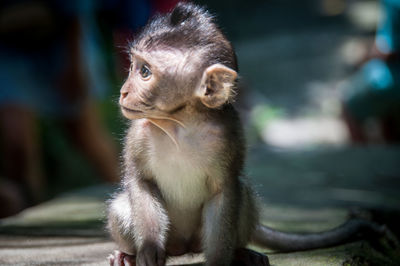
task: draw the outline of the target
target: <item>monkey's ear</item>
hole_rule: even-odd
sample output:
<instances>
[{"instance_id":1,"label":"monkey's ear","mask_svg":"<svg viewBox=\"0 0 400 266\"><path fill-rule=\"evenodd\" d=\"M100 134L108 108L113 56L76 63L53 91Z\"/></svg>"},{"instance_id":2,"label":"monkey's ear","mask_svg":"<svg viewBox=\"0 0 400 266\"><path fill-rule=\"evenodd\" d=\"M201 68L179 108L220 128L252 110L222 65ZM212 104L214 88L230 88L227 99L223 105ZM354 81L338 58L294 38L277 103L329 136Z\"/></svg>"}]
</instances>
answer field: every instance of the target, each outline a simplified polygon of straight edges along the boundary
<instances>
[{"instance_id":1,"label":"monkey's ear","mask_svg":"<svg viewBox=\"0 0 400 266\"><path fill-rule=\"evenodd\" d=\"M234 96L234 91L235 81L237 77L237 72L221 64L214 64L206 69L203 74L201 84L197 92L197 94L204 105L210 108L217 108L221 106L229 100Z\"/></svg>"}]
</instances>

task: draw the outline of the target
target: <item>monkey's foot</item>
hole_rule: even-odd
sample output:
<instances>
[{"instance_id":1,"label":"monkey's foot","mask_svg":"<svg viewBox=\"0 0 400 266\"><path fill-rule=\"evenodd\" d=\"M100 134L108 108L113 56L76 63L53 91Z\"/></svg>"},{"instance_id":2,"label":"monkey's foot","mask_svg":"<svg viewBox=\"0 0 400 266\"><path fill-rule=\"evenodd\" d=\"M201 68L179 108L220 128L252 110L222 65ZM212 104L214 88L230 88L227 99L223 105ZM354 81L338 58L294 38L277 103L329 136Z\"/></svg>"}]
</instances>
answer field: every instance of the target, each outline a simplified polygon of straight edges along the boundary
<instances>
[{"instance_id":1,"label":"monkey's foot","mask_svg":"<svg viewBox=\"0 0 400 266\"><path fill-rule=\"evenodd\" d=\"M135 256L127 254L117 250L115 250L114 253L109 255L108 258L110 265L111 266L134 266L136 265L135 260Z\"/></svg>"},{"instance_id":2,"label":"monkey's foot","mask_svg":"<svg viewBox=\"0 0 400 266\"><path fill-rule=\"evenodd\" d=\"M270 266L269 261L267 256L261 253L259 253L255 251L243 248L242 248L235 250L235 253L233 261L231 265L232 266L242 266L246 265L251 266Z\"/></svg>"}]
</instances>

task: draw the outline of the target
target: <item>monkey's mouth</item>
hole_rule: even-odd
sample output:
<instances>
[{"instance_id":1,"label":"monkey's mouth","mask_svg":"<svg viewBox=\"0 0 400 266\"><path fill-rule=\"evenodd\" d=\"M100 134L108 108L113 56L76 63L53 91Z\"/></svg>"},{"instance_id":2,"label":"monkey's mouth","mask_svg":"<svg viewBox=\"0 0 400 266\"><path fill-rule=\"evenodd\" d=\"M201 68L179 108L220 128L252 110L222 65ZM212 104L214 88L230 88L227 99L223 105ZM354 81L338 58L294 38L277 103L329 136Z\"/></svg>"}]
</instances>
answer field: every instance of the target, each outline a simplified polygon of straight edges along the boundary
<instances>
[{"instance_id":1,"label":"monkey's mouth","mask_svg":"<svg viewBox=\"0 0 400 266\"><path fill-rule=\"evenodd\" d=\"M138 110L131 109L123 106L121 105L122 110L128 113L136 114L143 113L142 111Z\"/></svg>"}]
</instances>

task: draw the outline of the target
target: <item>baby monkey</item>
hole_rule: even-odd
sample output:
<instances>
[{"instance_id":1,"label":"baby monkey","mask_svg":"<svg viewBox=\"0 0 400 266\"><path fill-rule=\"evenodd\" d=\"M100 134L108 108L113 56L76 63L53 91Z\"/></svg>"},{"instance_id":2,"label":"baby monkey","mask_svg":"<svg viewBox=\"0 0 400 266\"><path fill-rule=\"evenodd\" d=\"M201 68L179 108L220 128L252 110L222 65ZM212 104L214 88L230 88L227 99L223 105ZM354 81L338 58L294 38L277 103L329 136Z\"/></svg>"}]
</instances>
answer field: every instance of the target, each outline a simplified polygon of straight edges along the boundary
<instances>
[{"instance_id":1,"label":"baby monkey","mask_svg":"<svg viewBox=\"0 0 400 266\"><path fill-rule=\"evenodd\" d=\"M232 46L213 21L213 17L203 8L190 3L179 3L171 13L157 17L148 24L130 46L131 65L129 75L121 89L119 102L122 113L131 123L125 139L122 189L109 202L108 215L108 228L119 249L110 258L110 265L165 266L167 256L204 252L207 265L270 265L265 255L246 249L247 244L251 242L282 251L302 250L330 246L353 240L361 233L383 234L384 228L363 220L352 220L333 230L317 234L300 235L284 233L259 225L257 208L254 194L242 174L245 148L242 130L238 115L231 103L235 95L238 68L235 54Z\"/></svg>"}]
</instances>

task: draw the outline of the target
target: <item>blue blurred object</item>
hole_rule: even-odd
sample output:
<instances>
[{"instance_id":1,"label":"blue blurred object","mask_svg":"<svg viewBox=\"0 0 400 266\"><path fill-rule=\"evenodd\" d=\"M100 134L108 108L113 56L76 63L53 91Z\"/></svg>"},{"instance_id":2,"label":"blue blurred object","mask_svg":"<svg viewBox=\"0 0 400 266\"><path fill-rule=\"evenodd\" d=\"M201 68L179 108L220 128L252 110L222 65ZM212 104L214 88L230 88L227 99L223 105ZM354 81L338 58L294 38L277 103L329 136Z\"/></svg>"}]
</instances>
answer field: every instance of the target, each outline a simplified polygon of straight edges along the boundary
<instances>
[{"instance_id":1,"label":"blue blurred object","mask_svg":"<svg viewBox=\"0 0 400 266\"><path fill-rule=\"evenodd\" d=\"M394 85L394 79L393 74L390 67L383 61L378 59L372 59L366 64L364 66L362 70L362 74L367 82L367 83L371 85L371 89L376 90L388 90L393 89Z\"/></svg>"},{"instance_id":2,"label":"blue blurred object","mask_svg":"<svg viewBox=\"0 0 400 266\"><path fill-rule=\"evenodd\" d=\"M382 17L380 21L376 35L376 46L381 52L386 54L400 51L400 0L382 0Z\"/></svg>"},{"instance_id":3,"label":"blue blurred object","mask_svg":"<svg viewBox=\"0 0 400 266\"><path fill-rule=\"evenodd\" d=\"M68 25L77 18L83 31L80 41L80 52L82 56L83 69L88 69L89 91L101 96L105 92L108 82L104 64L99 56L99 42L93 15L95 10L92 1L46 1L42 2L22 1L2 5L2 16L14 17L22 23L16 28L11 25L12 20L7 24L10 34L4 35L0 43L0 108L7 105L24 107L43 115L62 116L70 117L76 115L82 107L84 99L67 99L60 90L61 76L65 68L65 62L70 60L68 52L69 30ZM24 17L24 13L31 14Z\"/></svg>"},{"instance_id":4,"label":"blue blurred object","mask_svg":"<svg viewBox=\"0 0 400 266\"><path fill-rule=\"evenodd\" d=\"M5 105L20 106L27 108L41 115L69 117L74 116L78 113L84 104L85 99L77 97L71 100L59 89L62 84L61 76L65 70L65 62L70 60L70 51L68 51L69 33L71 22L78 20L81 30L79 52L81 56L79 63L84 71L88 82L88 93L91 97L103 99L111 86L109 78L110 72L105 61L102 36L98 25L96 16L102 11L112 13L108 22L114 28L120 28L135 29L145 24L151 12L149 1L125 0L112 1L108 0L97 1L93 0L81 1L76 0L68 1L61 0L41 1L19 0L17 1L7 1L0 3L0 16L17 18L12 21L18 21L21 26L13 27L12 22L7 25L10 29L4 33L0 32L0 108ZM33 12L31 16L24 16L28 12Z\"/></svg>"},{"instance_id":5,"label":"blue blurred object","mask_svg":"<svg viewBox=\"0 0 400 266\"><path fill-rule=\"evenodd\" d=\"M42 121L55 121L67 138L92 166L98 177L107 182L114 182L118 180L118 172L117 151L113 140L109 135L99 116L96 100L109 95L112 88L119 89L110 82L116 80L115 36L117 32L127 30L128 34L121 36L121 46L126 45L129 34L146 21L151 11L149 0L81 0L2 0L0 4L0 117L1 183L15 188L15 197L9 196L4 190L0 191L0 200L10 203L10 208L0 206L0 217L11 215L32 204L39 202L45 198L47 183L46 172L42 167L42 146L41 137L55 133L44 126L42 131ZM53 185L63 189L82 184L86 175L82 172L77 176L65 174L65 182L62 181L64 173L57 175L52 172L51 179L58 179ZM50 172L65 163L63 151L57 147L48 166ZM49 195L54 192L49 188ZM49 140L52 145L56 142ZM3 177L7 182L2 182Z\"/></svg>"},{"instance_id":6,"label":"blue blurred object","mask_svg":"<svg viewBox=\"0 0 400 266\"><path fill-rule=\"evenodd\" d=\"M64 45L59 42L45 53L41 52L37 52L26 54L5 49L0 49L0 106L11 105L23 106L31 110L34 110L42 114L51 114L64 115L76 113L77 106L71 103L64 103L64 99L56 88L58 74L61 70L64 55L63 53Z\"/></svg>"},{"instance_id":7,"label":"blue blurred object","mask_svg":"<svg viewBox=\"0 0 400 266\"><path fill-rule=\"evenodd\" d=\"M396 140L400 140L400 62L399 58L400 44L400 0L382 0L382 16L377 30L375 43L378 54L381 58L374 58L365 63L361 69L350 81L344 93L344 100L345 118L354 141L366 141L365 135L369 132L364 132L363 125L367 121L373 119L382 127L382 138L388 141Z\"/></svg>"},{"instance_id":8,"label":"blue blurred object","mask_svg":"<svg viewBox=\"0 0 400 266\"><path fill-rule=\"evenodd\" d=\"M364 121L370 117L377 117L384 116L392 111L396 106L400 104L400 91L399 84L400 64L396 63L390 63L390 64L378 59L372 59L365 64L362 68L350 81L346 89L344 99L347 111L358 121Z\"/></svg>"},{"instance_id":9,"label":"blue blurred object","mask_svg":"<svg viewBox=\"0 0 400 266\"><path fill-rule=\"evenodd\" d=\"M394 54L395 60L383 60L375 58L368 61L352 79L345 93L345 105L348 112L357 120L362 121L370 117L376 117L383 116L393 111L394 107L400 104L400 63L398 59L398 53L400 50L400 0L386 0L382 2L383 8L383 16L378 28L376 36L376 48L383 54Z\"/></svg>"}]
</instances>

